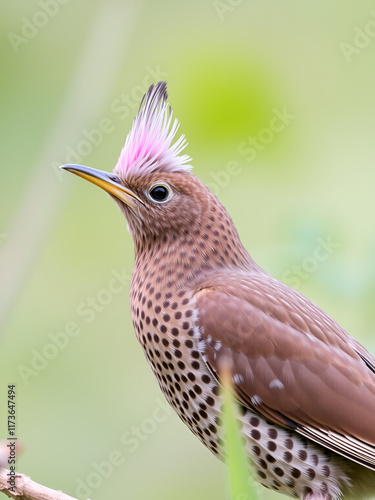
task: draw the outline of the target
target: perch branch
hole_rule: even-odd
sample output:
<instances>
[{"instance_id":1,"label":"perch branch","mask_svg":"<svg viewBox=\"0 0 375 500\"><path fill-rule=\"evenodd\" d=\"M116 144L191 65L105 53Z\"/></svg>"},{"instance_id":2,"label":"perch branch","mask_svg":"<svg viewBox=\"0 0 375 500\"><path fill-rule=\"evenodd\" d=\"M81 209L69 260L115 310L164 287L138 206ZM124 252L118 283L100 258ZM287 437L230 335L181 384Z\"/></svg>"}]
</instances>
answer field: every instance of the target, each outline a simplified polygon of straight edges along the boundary
<instances>
[{"instance_id":1,"label":"perch branch","mask_svg":"<svg viewBox=\"0 0 375 500\"><path fill-rule=\"evenodd\" d=\"M8 482L9 476L9 470L0 468L0 491L12 499L19 500L77 500L77 499L63 493L64 492L54 490L39 484L33 481L27 476L25 474L15 473L15 491L9 491L10 486Z\"/></svg>"}]
</instances>

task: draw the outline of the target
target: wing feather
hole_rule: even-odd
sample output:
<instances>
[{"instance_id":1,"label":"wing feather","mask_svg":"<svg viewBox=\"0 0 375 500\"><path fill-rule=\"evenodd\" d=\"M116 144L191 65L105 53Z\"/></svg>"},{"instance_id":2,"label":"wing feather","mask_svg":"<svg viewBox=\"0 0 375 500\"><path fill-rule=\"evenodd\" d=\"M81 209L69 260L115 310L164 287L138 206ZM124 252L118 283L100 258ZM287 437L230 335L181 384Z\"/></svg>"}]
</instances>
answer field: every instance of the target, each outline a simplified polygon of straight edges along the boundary
<instances>
[{"instance_id":1,"label":"wing feather","mask_svg":"<svg viewBox=\"0 0 375 500\"><path fill-rule=\"evenodd\" d=\"M225 357L231 361L235 386L239 399L243 405L263 415L268 420L293 429L317 443L367 467L375 470L375 358L326 314L302 295L262 273L234 273L229 277L223 274L208 279L197 288L195 296L199 314L199 323L202 340L209 338L210 342L201 342L203 355L210 370L220 382L219 372L221 360Z\"/></svg>"}]
</instances>

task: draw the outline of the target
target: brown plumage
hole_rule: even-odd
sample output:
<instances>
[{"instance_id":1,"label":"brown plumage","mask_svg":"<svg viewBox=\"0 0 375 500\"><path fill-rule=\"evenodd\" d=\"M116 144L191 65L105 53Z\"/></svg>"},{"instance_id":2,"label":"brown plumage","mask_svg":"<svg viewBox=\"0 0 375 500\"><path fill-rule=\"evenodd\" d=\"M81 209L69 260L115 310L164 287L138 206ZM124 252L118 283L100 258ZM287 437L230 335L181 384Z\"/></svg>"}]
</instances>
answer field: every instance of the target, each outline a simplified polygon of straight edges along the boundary
<instances>
[{"instance_id":1,"label":"brown plumage","mask_svg":"<svg viewBox=\"0 0 375 500\"><path fill-rule=\"evenodd\" d=\"M292 497L307 499L370 498L375 491L375 358L326 314L302 295L271 277L254 262L243 246L231 219L219 201L200 180L190 172L189 157L179 155L186 144L183 137L171 145L178 126L168 107L165 83L160 83L155 87L151 87L144 99L113 174L73 165L63 167L103 188L113 196L126 218L134 240L135 262L131 287L131 308L135 331L162 391L179 416L207 447L218 457L222 455L221 402L219 392L221 359L230 360L236 394L242 408L241 420L248 453L255 465L257 479L265 486Z\"/></svg>"}]
</instances>

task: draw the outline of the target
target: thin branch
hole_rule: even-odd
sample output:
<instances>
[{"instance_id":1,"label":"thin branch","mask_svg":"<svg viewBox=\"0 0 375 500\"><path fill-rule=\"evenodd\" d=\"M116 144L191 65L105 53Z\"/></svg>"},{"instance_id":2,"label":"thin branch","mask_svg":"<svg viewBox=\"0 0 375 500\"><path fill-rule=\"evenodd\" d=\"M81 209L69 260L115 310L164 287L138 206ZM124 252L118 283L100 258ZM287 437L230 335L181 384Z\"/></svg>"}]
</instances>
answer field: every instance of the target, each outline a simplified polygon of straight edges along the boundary
<instances>
[{"instance_id":1,"label":"thin branch","mask_svg":"<svg viewBox=\"0 0 375 500\"><path fill-rule=\"evenodd\" d=\"M15 472L15 491L9 491L10 485L8 482L9 478L9 470L0 468L0 491L12 499L19 500L77 500L77 499L63 493L64 492L54 490L32 481L27 475Z\"/></svg>"}]
</instances>

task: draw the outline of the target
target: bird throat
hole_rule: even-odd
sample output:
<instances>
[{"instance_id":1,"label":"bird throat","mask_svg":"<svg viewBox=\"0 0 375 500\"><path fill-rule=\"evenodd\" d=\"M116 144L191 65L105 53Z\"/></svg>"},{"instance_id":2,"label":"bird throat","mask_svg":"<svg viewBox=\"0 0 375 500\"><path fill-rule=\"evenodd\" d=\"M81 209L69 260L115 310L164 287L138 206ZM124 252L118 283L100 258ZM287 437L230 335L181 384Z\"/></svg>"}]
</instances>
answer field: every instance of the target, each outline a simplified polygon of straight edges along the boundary
<instances>
[{"instance_id":1,"label":"bird throat","mask_svg":"<svg viewBox=\"0 0 375 500\"><path fill-rule=\"evenodd\" d=\"M191 227L158 236L151 235L140 240L134 238L135 252L135 264L133 272L133 285L136 289L144 287L144 281L148 279L149 287L161 293L168 291L175 293L187 286L191 288L201 280L221 268L236 268L252 270L259 269L242 244L232 220L225 209L216 198L212 198L208 210L204 212L199 221Z\"/></svg>"}]
</instances>

